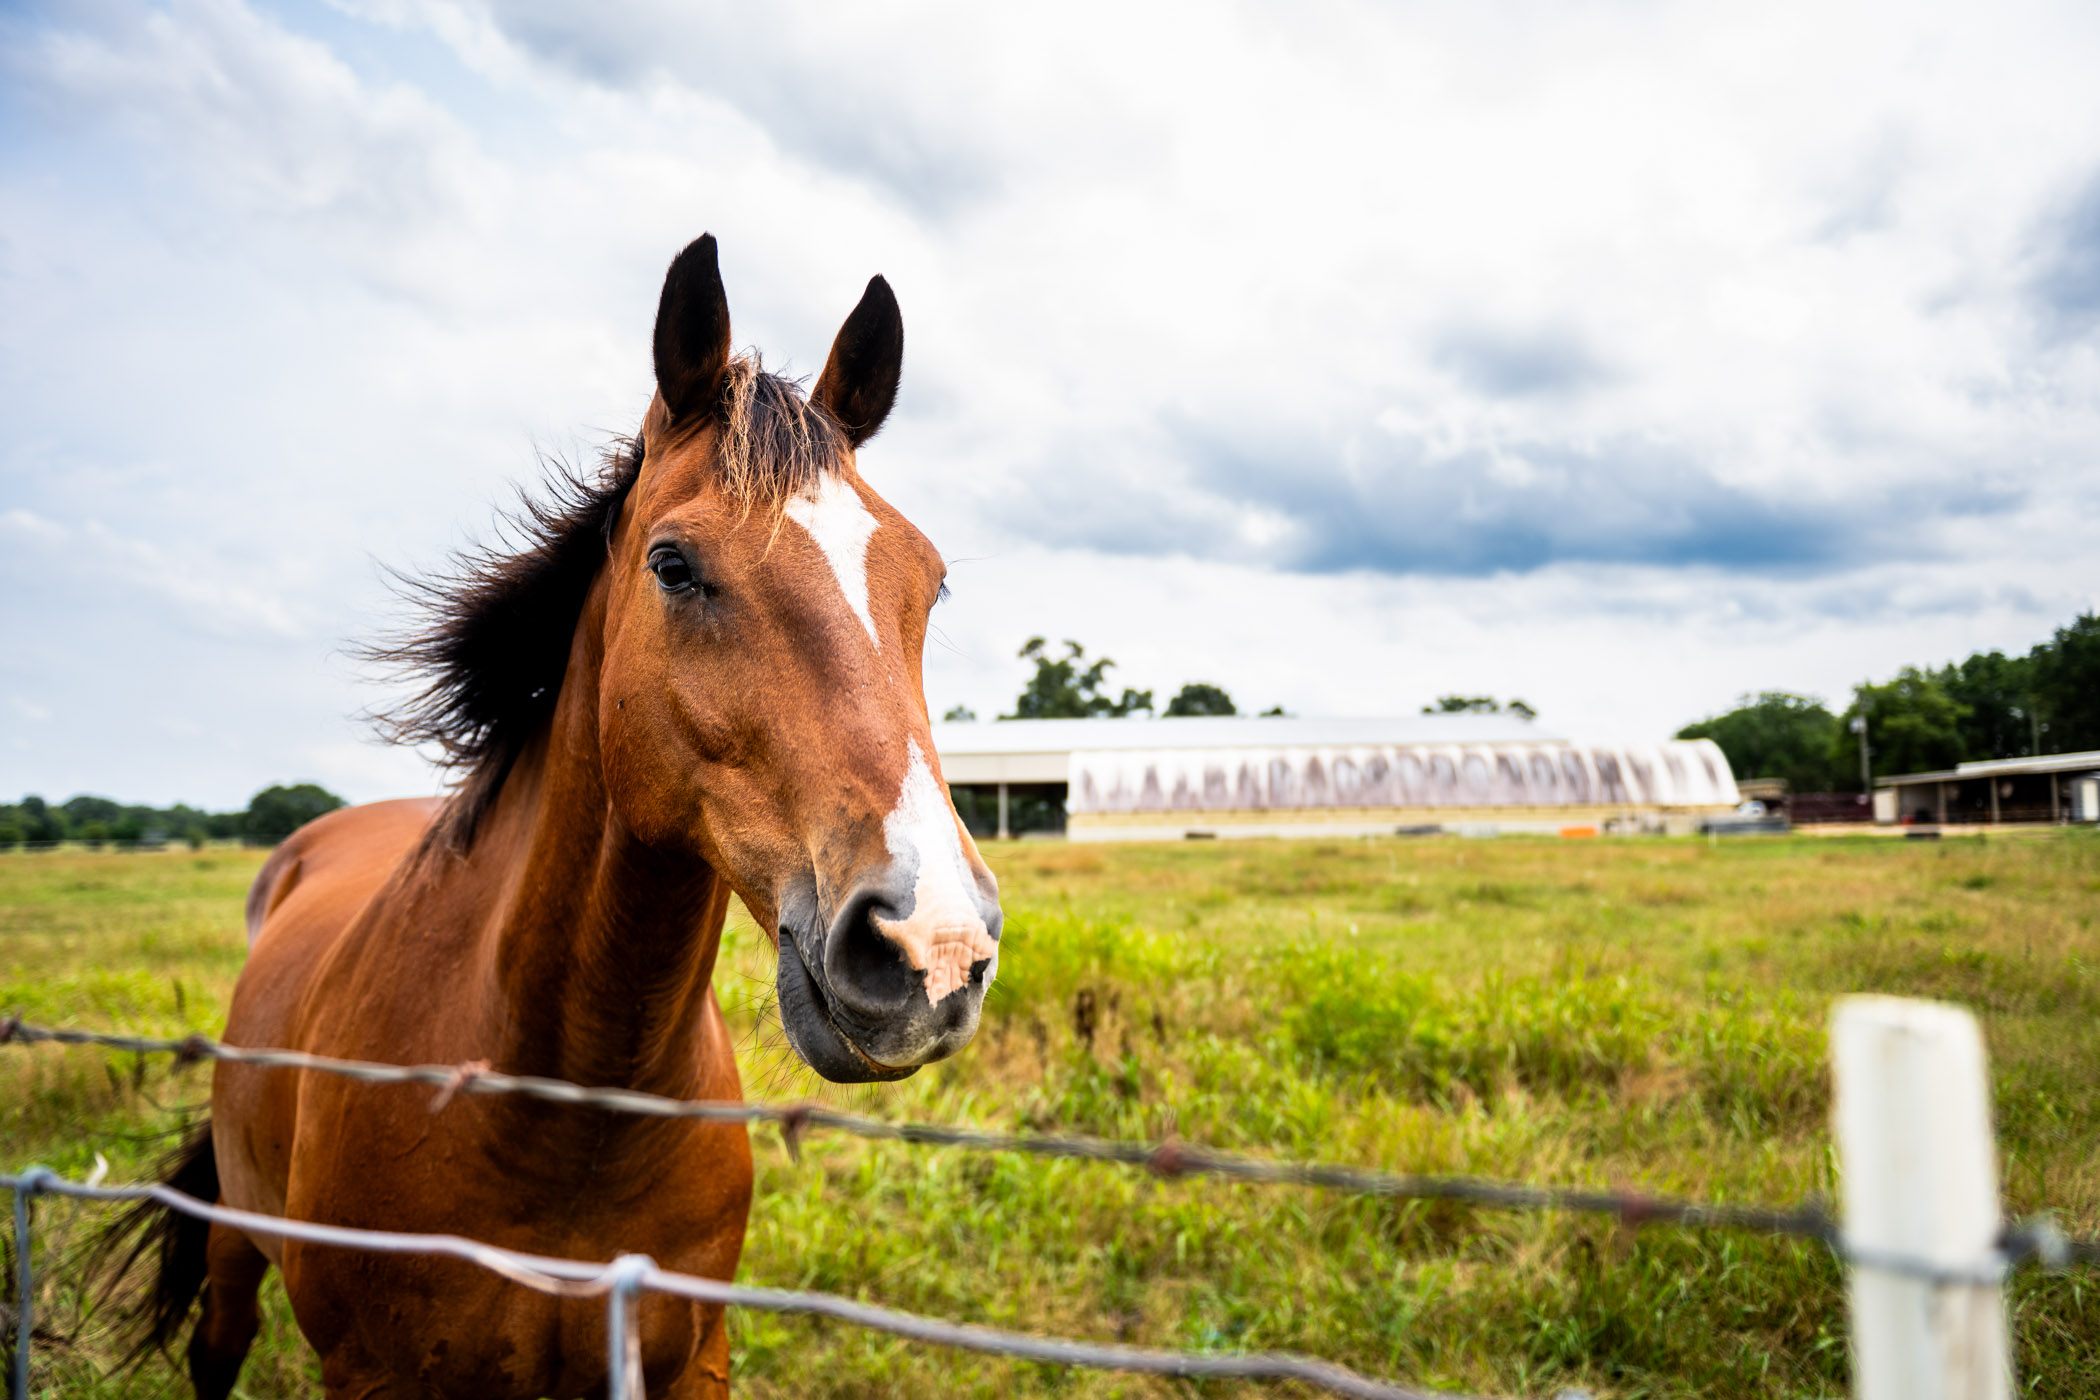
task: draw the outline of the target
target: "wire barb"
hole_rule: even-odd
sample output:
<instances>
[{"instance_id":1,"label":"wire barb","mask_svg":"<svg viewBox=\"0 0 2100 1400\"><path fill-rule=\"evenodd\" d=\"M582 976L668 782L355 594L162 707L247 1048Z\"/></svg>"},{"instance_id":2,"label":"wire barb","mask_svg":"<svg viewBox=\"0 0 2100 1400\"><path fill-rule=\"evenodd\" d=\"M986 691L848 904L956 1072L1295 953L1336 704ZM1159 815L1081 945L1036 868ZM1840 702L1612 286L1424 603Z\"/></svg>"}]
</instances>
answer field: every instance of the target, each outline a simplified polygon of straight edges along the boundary
<instances>
[{"instance_id":1,"label":"wire barb","mask_svg":"<svg viewBox=\"0 0 2100 1400\"><path fill-rule=\"evenodd\" d=\"M808 1105L794 1105L785 1109L779 1117L778 1122L784 1146L792 1162L799 1166L802 1160L801 1149L801 1139L808 1126L810 1115Z\"/></svg>"},{"instance_id":2,"label":"wire barb","mask_svg":"<svg viewBox=\"0 0 2100 1400\"><path fill-rule=\"evenodd\" d=\"M493 1072L493 1065L487 1059L479 1059L461 1063L453 1068L450 1075L442 1084L430 1105L430 1112L434 1114L446 1107L460 1090Z\"/></svg>"},{"instance_id":3,"label":"wire barb","mask_svg":"<svg viewBox=\"0 0 2100 1400\"><path fill-rule=\"evenodd\" d=\"M1171 1133L1155 1147L1147 1159L1146 1165L1155 1175L1170 1179L1177 1178L1189 1169L1187 1155L1183 1145L1177 1137Z\"/></svg>"}]
</instances>

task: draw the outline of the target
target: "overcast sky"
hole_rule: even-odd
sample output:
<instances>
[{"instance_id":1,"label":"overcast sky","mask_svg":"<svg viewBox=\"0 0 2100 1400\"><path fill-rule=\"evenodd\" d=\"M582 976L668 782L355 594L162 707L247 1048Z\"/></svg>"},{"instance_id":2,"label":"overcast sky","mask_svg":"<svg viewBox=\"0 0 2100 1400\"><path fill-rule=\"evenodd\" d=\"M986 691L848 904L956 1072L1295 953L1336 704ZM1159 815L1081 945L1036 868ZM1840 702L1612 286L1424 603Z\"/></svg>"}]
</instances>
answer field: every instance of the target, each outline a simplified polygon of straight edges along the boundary
<instances>
[{"instance_id":1,"label":"overcast sky","mask_svg":"<svg viewBox=\"0 0 2100 1400\"><path fill-rule=\"evenodd\" d=\"M2100 6L1647 3L860 5L343 0L14 3L0 10L0 790L239 805L264 783L313 778L357 800L435 788L420 759L370 742L356 712L383 698L343 650L392 615L380 565L425 567L477 535L543 450L580 458L636 423L651 393L647 336L664 265L690 237L717 234L738 339L791 373L812 373L870 273L886 274L903 304L909 349L899 410L860 465L953 561L925 674L931 705L1010 706L1027 636L1077 637L1162 699L1189 678L1310 715L1406 714L1443 691L1523 696L1559 733L1655 738L1763 687L1841 698L1853 682L1991 647L2023 651L2100 595Z\"/></svg>"}]
</instances>

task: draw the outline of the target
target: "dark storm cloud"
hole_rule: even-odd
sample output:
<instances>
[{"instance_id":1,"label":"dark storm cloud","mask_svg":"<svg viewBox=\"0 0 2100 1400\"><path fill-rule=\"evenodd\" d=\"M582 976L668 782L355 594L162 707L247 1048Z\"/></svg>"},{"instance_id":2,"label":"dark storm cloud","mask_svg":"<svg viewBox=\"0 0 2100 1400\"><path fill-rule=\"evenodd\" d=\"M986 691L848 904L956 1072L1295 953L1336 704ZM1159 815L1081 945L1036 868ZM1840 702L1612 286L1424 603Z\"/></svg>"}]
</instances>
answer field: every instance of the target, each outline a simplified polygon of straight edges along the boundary
<instances>
[{"instance_id":1,"label":"dark storm cloud","mask_svg":"<svg viewBox=\"0 0 2100 1400\"><path fill-rule=\"evenodd\" d=\"M988 147L971 139L978 126L960 93L953 111L941 111L941 87L915 71L909 94L896 90L904 77L877 55L822 45L808 13L703 3L680 8L575 6L560 0L500 0L491 10L506 38L544 63L589 83L626 92L667 81L725 101L763 129L787 152L838 175L874 183L923 213L943 214L995 192L998 166Z\"/></svg>"},{"instance_id":2,"label":"dark storm cloud","mask_svg":"<svg viewBox=\"0 0 2100 1400\"><path fill-rule=\"evenodd\" d=\"M1635 440L1588 448L1538 444L1434 457L1406 439L1390 438L1346 452L1312 445L1288 451L1219 442L1211 433L1183 428L1163 434L1161 459L1178 464L1172 478L1143 466L1141 453L1117 470L1097 460L1095 472L1044 474L1027 505L1013 514L1036 534L1110 553L1234 559L1313 574L1357 570L1393 575L1462 576L1531 572L1564 563L1682 567L1809 577L1941 553L1941 527L1954 520L2003 514L2023 504L2025 494L2001 485L1913 481L1899 491L1870 490L1817 495L1732 485L1686 453Z\"/></svg>"},{"instance_id":3,"label":"dark storm cloud","mask_svg":"<svg viewBox=\"0 0 2100 1400\"><path fill-rule=\"evenodd\" d=\"M1681 453L1636 440L1589 450L1545 444L1507 449L1505 466L1480 451L1437 460L1397 439L1354 474L1315 476L1207 455L1238 494L1261 497L1299 527L1285 563L1312 572L1362 568L1379 572L1474 575L1576 562L1807 572L1851 568L1930 550L1923 529L1946 516L2002 512L2017 498L1975 490L1908 489L1898 497L1815 499L1737 487Z\"/></svg>"},{"instance_id":4,"label":"dark storm cloud","mask_svg":"<svg viewBox=\"0 0 2100 1400\"><path fill-rule=\"evenodd\" d=\"M2082 337L2100 326L2100 171L2094 171L2070 206L2042 222L2037 240L2040 249L2039 268L2028 287L2034 306L2051 338L2062 340Z\"/></svg>"}]
</instances>

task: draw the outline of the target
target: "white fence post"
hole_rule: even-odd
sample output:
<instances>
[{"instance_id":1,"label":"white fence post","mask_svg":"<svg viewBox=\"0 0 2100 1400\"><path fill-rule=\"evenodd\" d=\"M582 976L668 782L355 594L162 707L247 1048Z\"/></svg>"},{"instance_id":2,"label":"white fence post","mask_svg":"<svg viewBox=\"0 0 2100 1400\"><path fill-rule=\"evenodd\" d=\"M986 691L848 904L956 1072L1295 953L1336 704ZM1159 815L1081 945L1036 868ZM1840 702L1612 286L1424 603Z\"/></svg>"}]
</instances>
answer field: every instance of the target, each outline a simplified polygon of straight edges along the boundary
<instances>
[{"instance_id":1,"label":"white fence post","mask_svg":"<svg viewBox=\"0 0 2100 1400\"><path fill-rule=\"evenodd\" d=\"M1994 1262L2002 1229L1982 1037L1972 1016L1955 1006L1889 997L1863 996L1841 999L1832 1017L1836 1133L1842 1176L1844 1236L1848 1247L1865 1255L1897 1256L1967 1277L1947 1280L1913 1277L1854 1260L1849 1276L1856 1400L2006 1400L2012 1393L2007 1316Z\"/></svg>"}]
</instances>

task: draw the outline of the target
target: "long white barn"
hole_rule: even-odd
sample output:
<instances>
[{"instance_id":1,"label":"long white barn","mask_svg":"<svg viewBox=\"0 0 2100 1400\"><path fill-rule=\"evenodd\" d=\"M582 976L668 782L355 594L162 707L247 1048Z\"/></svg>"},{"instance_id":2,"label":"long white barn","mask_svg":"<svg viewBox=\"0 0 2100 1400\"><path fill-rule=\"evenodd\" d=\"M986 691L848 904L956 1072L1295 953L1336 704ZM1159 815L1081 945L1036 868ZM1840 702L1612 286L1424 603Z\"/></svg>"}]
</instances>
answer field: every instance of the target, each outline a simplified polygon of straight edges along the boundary
<instances>
[{"instance_id":1,"label":"long white barn","mask_svg":"<svg viewBox=\"0 0 2100 1400\"><path fill-rule=\"evenodd\" d=\"M1074 840L1157 840L1194 836L1343 835L1443 828L1521 830L1688 828L1701 817L1734 810L1740 799L1726 758L1710 740L1671 740L1642 744L1590 743L1563 738L1512 716L1459 714L1382 719L1206 718L1015 721L935 725L934 736L944 772L967 823L989 836L1061 829Z\"/></svg>"}]
</instances>

